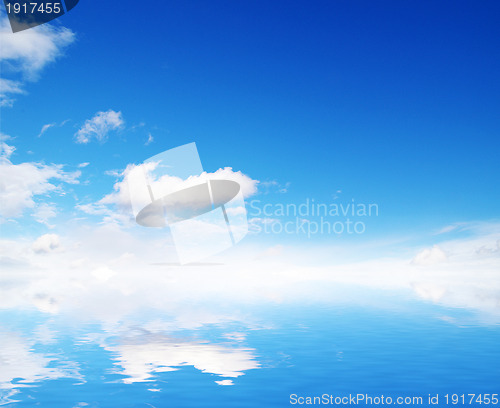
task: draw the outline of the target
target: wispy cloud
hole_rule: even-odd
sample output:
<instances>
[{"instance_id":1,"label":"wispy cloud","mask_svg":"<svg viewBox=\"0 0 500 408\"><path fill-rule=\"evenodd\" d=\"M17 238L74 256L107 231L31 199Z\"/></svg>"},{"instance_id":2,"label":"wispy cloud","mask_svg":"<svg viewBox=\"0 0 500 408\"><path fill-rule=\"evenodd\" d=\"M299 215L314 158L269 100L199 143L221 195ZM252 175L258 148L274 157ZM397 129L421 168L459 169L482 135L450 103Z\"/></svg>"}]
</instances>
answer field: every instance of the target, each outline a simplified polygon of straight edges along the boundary
<instances>
[{"instance_id":1,"label":"wispy cloud","mask_svg":"<svg viewBox=\"0 0 500 408\"><path fill-rule=\"evenodd\" d=\"M37 137L41 137L47 130L56 125L55 123L49 123L51 124L46 124L41 128L40 132Z\"/></svg>"},{"instance_id":2,"label":"wispy cloud","mask_svg":"<svg viewBox=\"0 0 500 408\"><path fill-rule=\"evenodd\" d=\"M106 175L111 176L117 178L123 176L123 170L111 169L113 170L107 170L103 173Z\"/></svg>"},{"instance_id":3,"label":"wispy cloud","mask_svg":"<svg viewBox=\"0 0 500 408\"><path fill-rule=\"evenodd\" d=\"M0 179L3 181L0 184L0 218L15 218L21 216L26 208L35 208L37 205L34 198L37 196L46 195L57 190L61 188L53 182L58 181L64 183L77 184L81 172L64 172L63 165L57 164L27 163L13 164L9 159L15 148L1 141L0 170ZM46 211L44 215L49 215Z\"/></svg>"},{"instance_id":4,"label":"wispy cloud","mask_svg":"<svg viewBox=\"0 0 500 408\"><path fill-rule=\"evenodd\" d=\"M154 140L154 138L150 132L148 135L148 138L146 142L145 143L146 146L150 145Z\"/></svg>"},{"instance_id":5,"label":"wispy cloud","mask_svg":"<svg viewBox=\"0 0 500 408\"><path fill-rule=\"evenodd\" d=\"M54 228L55 226L49 223L49 220L57 216L57 209L55 205L46 203L40 203L34 211L33 216L37 222L45 225L50 228Z\"/></svg>"},{"instance_id":6,"label":"wispy cloud","mask_svg":"<svg viewBox=\"0 0 500 408\"><path fill-rule=\"evenodd\" d=\"M283 193L281 194L287 193L291 183L289 182L282 184L275 180L270 180L272 181L263 181L259 183L259 190L260 192L265 194L270 193Z\"/></svg>"},{"instance_id":7,"label":"wispy cloud","mask_svg":"<svg viewBox=\"0 0 500 408\"><path fill-rule=\"evenodd\" d=\"M40 137L47 131L51 128L56 127L61 127L65 125L69 120L68 118L67 120L65 120L60 123L50 123L43 125L37 137Z\"/></svg>"},{"instance_id":8,"label":"wispy cloud","mask_svg":"<svg viewBox=\"0 0 500 408\"><path fill-rule=\"evenodd\" d=\"M107 140L109 132L123 128L124 122L123 117L120 111L109 110L105 112L101 111L96 113L94 117L85 121L84 125L75 133L75 139L77 143L85 144L88 143L94 139L100 142L104 142Z\"/></svg>"},{"instance_id":9,"label":"wispy cloud","mask_svg":"<svg viewBox=\"0 0 500 408\"><path fill-rule=\"evenodd\" d=\"M23 94L24 92L21 87L21 82L17 81L0 78L0 107L10 107L14 104L14 100L10 95L19 94Z\"/></svg>"},{"instance_id":10,"label":"wispy cloud","mask_svg":"<svg viewBox=\"0 0 500 408\"><path fill-rule=\"evenodd\" d=\"M12 139L10 136L0 132L0 162L3 160L8 160L15 150L15 147L7 144L5 141Z\"/></svg>"}]
</instances>

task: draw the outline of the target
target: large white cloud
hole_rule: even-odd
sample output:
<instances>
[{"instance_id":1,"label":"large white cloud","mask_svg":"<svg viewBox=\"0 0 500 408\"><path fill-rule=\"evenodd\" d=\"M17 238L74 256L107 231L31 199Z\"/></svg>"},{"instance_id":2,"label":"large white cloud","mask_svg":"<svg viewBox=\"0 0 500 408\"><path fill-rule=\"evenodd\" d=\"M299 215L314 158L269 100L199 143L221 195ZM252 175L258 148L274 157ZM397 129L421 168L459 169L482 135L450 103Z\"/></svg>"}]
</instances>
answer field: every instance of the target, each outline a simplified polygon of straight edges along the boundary
<instances>
[{"instance_id":1,"label":"large white cloud","mask_svg":"<svg viewBox=\"0 0 500 408\"><path fill-rule=\"evenodd\" d=\"M0 12L0 62L3 74L11 75L11 78L3 78L0 82L0 106L8 106L13 104L12 95L23 93L23 82L37 80L43 68L48 64L56 60L62 53L65 48L74 41L75 35L71 30L46 24L16 33L12 33L8 19L4 13Z\"/></svg>"},{"instance_id":2,"label":"large white cloud","mask_svg":"<svg viewBox=\"0 0 500 408\"><path fill-rule=\"evenodd\" d=\"M75 134L75 139L77 143L85 144L90 142L93 138L100 142L105 142L110 131L117 130L123 127L124 123L123 117L120 111L109 110L104 112L104 111L97 112L91 119L86 120L84 124Z\"/></svg>"},{"instance_id":3,"label":"large white cloud","mask_svg":"<svg viewBox=\"0 0 500 408\"><path fill-rule=\"evenodd\" d=\"M143 182L145 173L148 174L153 190L172 192L181 190L204 182L208 179L215 180L231 180L239 183L243 197L248 197L256 193L259 181L253 179L239 171L235 171L229 167L219 169L212 173L204 172L200 175L190 177L186 180L176 177L165 175L155 179L151 173L155 167L156 163L148 163L140 165L130 165L121 173L113 174L121 179L114 184L113 191L97 202L84 204L77 204L76 208L90 215L102 216L104 222L118 222L124 224L129 224L134 220L132 196L136 203L141 201L145 205L151 203L151 198ZM228 214L233 215L235 209L228 207Z\"/></svg>"},{"instance_id":4,"label":"large white cloud","mask_svg":"<svg viewBox=\"0 0 500 408\"><path fill-rule=\"evenodd\" d=\"M221 168L212 173L203 172L201 175L192 176L185 180L180 178L167 175L162 176L157 179L151 174L155 167L155 163L150 162L142 165L128 165L123 174L123 179L115 184L112 192L99 201L99 205L107 205L112 204L122 208L131 209L131 196L138 197L138 201L144 201L149 203L151 200L147 191L142 183L143 179L143 174L147 174L151 184L152 190L171 192L178 191L198 184L204 182L208 179L213 180L231 180L237 182L240 186L244 197L246 198L256 193L259 181L253 179L239 171L235 171L229 167Z\"/></svg>"}]
</instances>

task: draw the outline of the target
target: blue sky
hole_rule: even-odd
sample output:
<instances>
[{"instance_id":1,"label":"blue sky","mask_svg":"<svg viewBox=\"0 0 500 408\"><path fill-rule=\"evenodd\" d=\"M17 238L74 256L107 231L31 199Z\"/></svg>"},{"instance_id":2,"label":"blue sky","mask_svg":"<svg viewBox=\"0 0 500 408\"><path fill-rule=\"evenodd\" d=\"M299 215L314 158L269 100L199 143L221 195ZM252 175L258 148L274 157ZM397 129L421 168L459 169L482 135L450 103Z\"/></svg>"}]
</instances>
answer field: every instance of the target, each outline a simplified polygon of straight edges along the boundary
<instances>
[{"instance_id":1,"label":"blue sky","mask_svg":"<svg viewBox=\"0 0 500 408\"><path fill-rule=\"evenodd\" d=\"M384 3L339 1L297 2L177 2L154 4L155 10L137 10L135 3L123 1L118 8L85 2L52 24L59 29L64 26L74 34L42 68L14 72L9 59L3 60L3 76L21 81L24 94L17 94L11 107L2 108L2 132L13 137L9 143L17 148L11 159L13 163L32 162L65 164L65 171L76 171L78 164L87 162L77 185L70 186L79 204L98 200L111 191L116 178L103 175L105 171L118 170L167 149L195 140L206 171L228 166L262 182L276 182L278 187L269 193L260 188L261 201L299 203L310 197L323 202L342 201L375 202L380 206L380 216L372 222L370 233L379 236L437 229L452 223L498 219L499 86L498 17L500 6L495 2L444 2ZM118 131L111 131L104 142L75 143L75 133L99 111L120 111L124 122ZM68 199L63 205L68 212L76 203ZM57 124L38 136L45 124ZM287 186L287 194L276 194L280 187ZM150 134L155 141L145 146Z\"/></svg>"},{"instance_id":2,"label":"blue sky","mask_svg":"<svg viewBox=\"0 0 500 408\"><path fill-rule=\"evenodd\" d=\"M89 382L88 389L107 394L136 383L169 400L179 382L162 387L149 382L170 366L211 375L210 385L239 385L243 372L252 384L268 384L277 396L275 366L285 374L285 382L305 379L304 386L315 388L307 376L318 378L314 358L333 371L339 386L379 385L395 380L389 387L419 378L448 392L466 383L477 392L495 381L495 338L500 320L499 107L500 38L498 1L274 1L82 2L55 22L13 34L0 5L0 313L0 337L7 367L0 381L0 405L17 393L29 398L66 393L57 379L77 378ZM238 244L199 263L182 265L169 230L142 227L133 221L125 178L149 157L195 141L206 172L240 182L247 204L250 233ZM367 225L363 234L274 234L272 228L296 222L303 226L318 225L318 217L251 213L257 199L258 206L299 205L314 199L316 203L346 205L353 202L378 205L378 216L354 219ZM343 350L357 357L344 376L331 361L341 361ZM128 388L126 404L144 397L136 388ZM94 398L76 393L72 385L68 400ZM43 382L38 395L23 384ZM197 384L181 375L182 390ZM428 331L420 322L420 313L429 321ZM95 374L109 367L117 370L102 376ZM346 221L341 217L327 217L329 222ZM270 374L252 378L255 370ZM203 243L202 229L193 233ZM397 363L388 373L385 363ZM487 330L465 330L486 325ZM256 231L269 226L271 233Z\"/></svg>"}]
</instances>

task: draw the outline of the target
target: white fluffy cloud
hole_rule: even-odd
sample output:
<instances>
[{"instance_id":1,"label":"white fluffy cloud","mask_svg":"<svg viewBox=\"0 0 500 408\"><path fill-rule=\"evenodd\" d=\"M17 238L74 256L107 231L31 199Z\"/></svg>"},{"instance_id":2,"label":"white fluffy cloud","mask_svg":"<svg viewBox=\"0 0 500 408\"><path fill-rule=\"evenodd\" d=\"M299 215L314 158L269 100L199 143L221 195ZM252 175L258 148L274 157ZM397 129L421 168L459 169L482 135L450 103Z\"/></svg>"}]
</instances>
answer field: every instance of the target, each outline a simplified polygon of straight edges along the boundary
<instances>
[{"instance_id":1,"label":"white fluffy cloud","mask_svg":"<svg viewBox=\"0 0 500 408\"><path fill-rule=\"evenodd\" d=\"M255 180L244 174L240 171L235 171L230 167L226 167L219 169L213 173L206 173L206 177L211 180L231 180L236 182L240 185L243 196L247 198L257 193L259 181Z\"/></svg>"},{"instance_id":2,"label":"white fluffy cloud","mask_svg":"<svg viewBox=\"0 0 500 408\"><path fill-rule=\"evenodd\" d=\"M435 245L431 248L425 249L419 252L413 259L411 263L417 265L431 265L447 261L447 255L439 246Z\"/></svg>"},{"instance_id":3,"label":"white fluffy cloud","mask_svg":"<svg viewBox=\"0 0 500 408\"><path fill-rule=\"evenodd\" d=\"M253 195L257 192L257 188L259 181L253 179L239 171L235 171L229 167L219 169L212 173L203 172L201 175L189 177L187 180L165 175L156 180L152 173L155 167L155 163L150 162L142 165L128 165L123 174L123 179L117 182L113 187L114 191L106 196L98 202L98 205L113 205L130 210L131 206L131 196L135 196L140 201L150 202L150 197L148 193L144 196L144 191L145 187L142 183L143 179L142 174L147 173L153 190L173 192L204 182L208 179L213 180L229 180L237 182L240 185L243 196L246 198ZM143 196L143 201L139 198ZM142 177L134 177L138 175Z\"/></svg>"},{"instance_id":4,"label":"white fluffy cloud","mask_svg":"<svg viewBox=\"0 0 500 408\"><path fill-rule=\"evenodd\" d=\"M143 192L146 186L142 184L144 172L148 173L154 190L173 192L204 182L208 179L217 180L231 180L240 183L242 194L246 197L251 196L257 192L258 181L253 179L239 171L234 171L230 167L220 169L213 173L203 173L198 176L190 177L186 180L166 175L154 180L151 171L155 168L155 163L148 163L141 165L129 165L122 173L114 171L105 173L122 178L114 184L113 191L94 203L80 204L76 205L77 209L90 215L101 215L104 222L127 224L134 220L131 199L132 195L137 200L148 204L152 201L148 193ZM242 207L240 212L236 213L239 208L228 208L228 214L232 215L245 214L245 209Z\"/></svg>"},{"instance_id":5,"label":"white fluffy cloud","mask_svg":"<svg viewBox=\"0 0 500 408\"><path fill-rule=\"evenodd\" d=\"M9 74L15 78L5 78L0 81L0 106L10 106L13 102L11 95L23 93L23 82L37 80L42 69L48 64L60 56L65 48L75 40L75 34L69 29L62 27L61 28L46 24L16 33L12 33L8 19L4 13L0 13L0 62L4 75Z\"/></svg>"},{"instance_id":6,"label":"white fluffy cloud","mask_svg":"<svg viewBox=\"0 0 500 408\"><path fill-rule=\"evenodd\" d=\"M59 249L61 245L59 236L56 234L45 234L36 239L32 246L33 251L37 253L48 253Z\"/></svg>"},{"instance_id":7,"label":"white fluffy cloud","mask_svg":"<svg viewBox=\"0 0 500 408\"><path fill-rule=\"evenodd\" d=\"M77 143L85 144L90 142L93 138L100 142L105 142L110 131L117 130L123 127L124 123L123 117L120 111L109 110L105 112L101 111L96 113L94 117L85 121L84 125L75 133L75 138Z\"/></svg>"},{"instance_id":8,"label":"white fluffy cloud","mask_svg":"<svg viewBox=\"0 0 500 408\"><path fill-rule=\"evenodd\" d=\"M79 171L70 173L64 171L62 165L55 164L47 165L39 163L27 163L13 164L9 159L14 149L13 147L1 142L0 167L0 218L13 218L21 216L25 209L36 207L34 196L48 194L61 188L53 182L60 182L74 184L78 183Z\"/></svg>"}]
</instances>

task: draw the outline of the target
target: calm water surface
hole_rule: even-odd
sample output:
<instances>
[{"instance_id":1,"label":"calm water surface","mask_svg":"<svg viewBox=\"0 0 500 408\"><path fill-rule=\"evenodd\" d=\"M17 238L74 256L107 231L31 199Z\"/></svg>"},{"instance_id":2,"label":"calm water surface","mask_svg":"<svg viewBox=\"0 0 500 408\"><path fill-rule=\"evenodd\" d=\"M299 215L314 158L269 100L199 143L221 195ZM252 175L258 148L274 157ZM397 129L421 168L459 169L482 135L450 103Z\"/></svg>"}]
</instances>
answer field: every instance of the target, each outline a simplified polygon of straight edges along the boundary
<instances>
[{"instance_id":1,"label":"calm water surface","mask_svg":"<svg viewBox=\"0 0 500 408\"><path fill-rule=\"evenodd\" d=\"M372 396L422 396L426 406L429 394L442 396L438 406L445 406L443 394L482 393L500 393L500 326L469 310L448 308L409 297L378 294L378 298L392 307L349 304L328 305L316 302L219 305L185 303L182 315L193 317L179 321L174 314L169 315L157 310L136 311L120 321L78 321L62 314L57 315L26 310L6 310L0 313L0 403L7 407L275 407L293 406L289 395L306 396L365 394Z\"/></svg>"}]
</instances>

